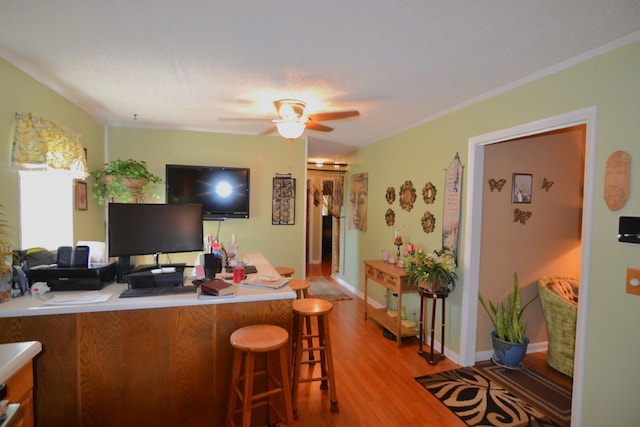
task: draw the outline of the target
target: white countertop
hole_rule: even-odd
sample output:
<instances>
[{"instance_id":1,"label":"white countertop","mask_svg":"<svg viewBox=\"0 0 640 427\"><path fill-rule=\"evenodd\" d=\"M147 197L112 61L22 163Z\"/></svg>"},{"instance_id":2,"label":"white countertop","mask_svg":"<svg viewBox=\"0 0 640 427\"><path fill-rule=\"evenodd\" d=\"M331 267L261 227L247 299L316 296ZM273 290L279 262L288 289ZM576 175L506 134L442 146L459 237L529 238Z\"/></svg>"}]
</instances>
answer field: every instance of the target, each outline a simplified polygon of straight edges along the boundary
<instances>
[{"instance_id":1,"label":"white countertop","mask_svg":"<svg viewBox=\"0 0 640 427\"><path fill-rule=\"evenodd\" d=\"M0 318L24 316L34 316L77 313L143 309L215 304L252 302L285 299L296 299L296 294L288 286L275 290L250 287L239 285L237 294L233 296L227 296L214 299L198 299L196 294L186 294L159 296L126 298L119 298L120 293L129 286L123 283L112 283L97 291L73 291L51 292L41 296L24 295L0 304ZM51 300L57 295L71 296L76 295L92 295L90 294L109 295L107 302L77 304L51 305ZM249 263L256 266L259 275L277 275L276 271L259 252L243 252L250 259Z\"/></svg>"},{"instance_id":2,"label":"white countertop","mask_svg":"<svg viewBox=\"0 0 640 427\"><path fill-rule=\"evenodd\" d=\"M17 372L24 364L28 362L41 352L42 346L40 342L36 341L29 341L27 342L12 343L4 344L0 344L0 383L5 381Z\"/></svg>"}]
</instances>

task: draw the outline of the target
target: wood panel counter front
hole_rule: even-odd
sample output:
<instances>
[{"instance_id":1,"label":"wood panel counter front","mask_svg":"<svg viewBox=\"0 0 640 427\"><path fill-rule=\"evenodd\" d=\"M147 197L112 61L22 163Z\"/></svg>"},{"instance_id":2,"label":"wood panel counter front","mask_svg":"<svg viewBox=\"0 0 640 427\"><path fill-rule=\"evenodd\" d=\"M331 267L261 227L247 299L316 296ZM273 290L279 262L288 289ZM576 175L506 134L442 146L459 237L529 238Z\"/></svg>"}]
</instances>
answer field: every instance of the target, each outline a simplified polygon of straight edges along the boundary
<instances>
[{"instance_id":1,"label":"wood panel counter front","mask_svg":"<svg viewBox=\"0 0 640 427\"><path fill-rule=\"evenodd\" d=\"M31 296L20 297L0 305L0 343L37 340L42 343L43 352L35 361L36 389L36 425L43 426L224 426L228 398L232 352L229 337L236 328L259 323L271 323L291 330L293 292L287 287L274 291L240 286L237 296L211 300L198 300L195 295L158 296L143 298L118 299L118 295L127 285L112 283L99 292L113 294L107 303L59 306L46 305L41 297ZM271 273L272 267L258 255L252 254L251 261L257 266L259 274Z\"/></svg>"}]
</instances>

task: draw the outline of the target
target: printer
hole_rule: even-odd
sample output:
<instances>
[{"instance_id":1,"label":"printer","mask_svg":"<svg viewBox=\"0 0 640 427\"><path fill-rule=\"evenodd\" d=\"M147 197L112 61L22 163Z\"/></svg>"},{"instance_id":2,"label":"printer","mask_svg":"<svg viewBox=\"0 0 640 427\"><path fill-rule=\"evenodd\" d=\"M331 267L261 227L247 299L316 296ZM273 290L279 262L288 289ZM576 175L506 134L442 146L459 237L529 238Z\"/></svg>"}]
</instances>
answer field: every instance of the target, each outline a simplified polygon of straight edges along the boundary
<instances>
[{"instance_id":1,"label":"printer","mask_svg":"<svg viewBox=\"0 0 640 427\"><path fill-rule=\"evenodd\" d=\"M114 282L116 274L116 262L106 263L89 263L89 247L84 245L73 247L60 247L57 251L55 264L31 265L26 272L29 287L37 282L46 282L52 291L100 290L105 284Z\"/></svg>"}]
</instances>

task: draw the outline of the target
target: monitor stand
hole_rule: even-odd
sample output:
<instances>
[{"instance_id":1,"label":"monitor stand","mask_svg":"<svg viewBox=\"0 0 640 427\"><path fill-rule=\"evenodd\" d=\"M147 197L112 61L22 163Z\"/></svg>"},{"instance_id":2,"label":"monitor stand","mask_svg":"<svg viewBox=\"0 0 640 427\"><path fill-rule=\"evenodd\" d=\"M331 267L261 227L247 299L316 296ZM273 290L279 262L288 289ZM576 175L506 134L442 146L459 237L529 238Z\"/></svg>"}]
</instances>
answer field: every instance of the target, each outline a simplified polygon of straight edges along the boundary
<instances>
[{"instance_id":1,"label":"monitor stand","mask_svg":"<svg viewBox=\"0 0 640 427\"><path fill-rule=\"evenodd\" d=\"M116 281L119 283L128 283L127 276L131 273L137 273L151 270L163 267L173 267L178 272L183 272L186 266L186 263L160 264L159 262L159 253L154 254L154 264L131 266L131 256L119 256L117 261L116 270Z\"/></svg>"}]
</instances>

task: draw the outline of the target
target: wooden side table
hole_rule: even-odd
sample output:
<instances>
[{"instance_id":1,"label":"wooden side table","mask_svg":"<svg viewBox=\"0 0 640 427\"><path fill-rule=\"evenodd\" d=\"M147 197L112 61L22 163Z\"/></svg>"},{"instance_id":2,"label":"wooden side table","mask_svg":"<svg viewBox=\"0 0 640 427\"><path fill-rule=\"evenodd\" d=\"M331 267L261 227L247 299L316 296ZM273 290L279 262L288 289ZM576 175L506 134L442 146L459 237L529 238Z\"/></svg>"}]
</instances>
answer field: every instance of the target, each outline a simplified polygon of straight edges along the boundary
<instances>
[{"instance_id":1,"label":"wooden side table","mask_svg":"<svg viewBox=\"0 0 640 427\"><path fill-rule=\"evenodd\" d=\"M402 343L402 338L416 335L413 328L408 328L402 325L401 313L402 307L402 297L404 293L414 293L418 291L415 288L409 285L408 274L405 269L386 262L382 260L371 260L364 261L365 267L364 298L365 304L365 321L370 316L374 320L396 336L397 345L400 347ZM388 306L383 309L368 310L368 284L369 278L386 288L387 296L390 292L397 293L398 314L396 318L392 318L387 315Z\"/></svg>"},{"instance_id":2,"label":"wooden side table","mask_svg":"<svg viewBox=\"0 0 640 427\"><path fill-rule=\"evenodd\" d=\"M445 303L449 293L447 292L435 292L419 287L419 292L421 297L420 302L420 321L419 344L418 354L427 360L431 365L435 365L440 360L445 358L444 352L445 332ZM426 328L424 328L424 303L425 299L429 299L432 301L430 331L430 353L423 352L423 343L425 336ZM434 354L434 341L437 301L441 300L441 348L439 354Z\"/></svg>"}]
</instances>

